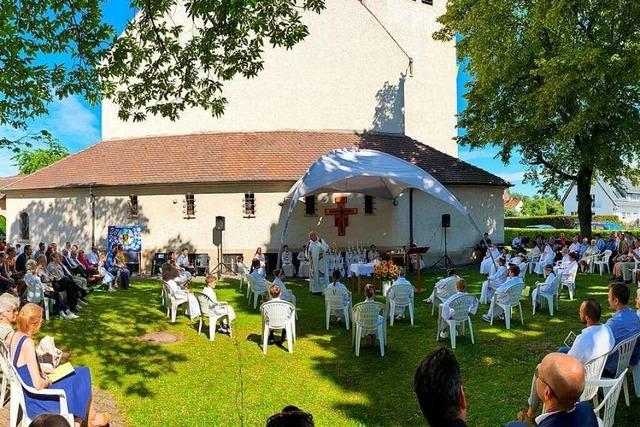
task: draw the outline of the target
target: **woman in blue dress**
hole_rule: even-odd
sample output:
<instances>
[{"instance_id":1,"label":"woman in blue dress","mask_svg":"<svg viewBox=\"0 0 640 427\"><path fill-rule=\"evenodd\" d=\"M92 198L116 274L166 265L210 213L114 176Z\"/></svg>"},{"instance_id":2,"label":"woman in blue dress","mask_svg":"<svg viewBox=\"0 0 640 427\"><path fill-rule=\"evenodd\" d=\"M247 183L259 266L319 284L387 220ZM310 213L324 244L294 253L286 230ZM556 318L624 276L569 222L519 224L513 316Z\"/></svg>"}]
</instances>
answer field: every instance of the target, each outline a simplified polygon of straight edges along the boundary
<instances>
[{"instance_id":1,"label":"woman in blue dress","mask_svg":"<svg viewBox=\"0 0 640 427\"><path fill-rule=\"evenodd\" d=\"M92 403L92 395L90 371L87 367L76 367L75 372L53 383L42 372L36 355L35 344L31 337L41 329L43 310L39 305L28 303L20 311L17 318L18 330L7 338L11 351L13 364L24 383L39 390L44 388L65 390L68 408L78 422L87 420L89 427L108 425L109 419L106 413L95 413ZM45 396L37 395L24 391L25 403L27 415L31 419L43 413L60 413L58 397L54 396Z\"/></svg>"}]
</instances>

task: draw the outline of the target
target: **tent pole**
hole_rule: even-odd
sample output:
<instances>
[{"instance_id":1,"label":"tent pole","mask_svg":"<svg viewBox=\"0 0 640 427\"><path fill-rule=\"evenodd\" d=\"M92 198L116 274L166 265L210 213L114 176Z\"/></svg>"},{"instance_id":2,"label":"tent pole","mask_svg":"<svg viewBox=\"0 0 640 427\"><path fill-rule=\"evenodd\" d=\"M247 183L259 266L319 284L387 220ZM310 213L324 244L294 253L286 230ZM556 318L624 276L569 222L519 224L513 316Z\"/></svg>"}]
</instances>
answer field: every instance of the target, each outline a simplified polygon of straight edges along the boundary
<instances>
[{"instance_id":1,"label":"tent pole","mask_svg":"<svg viewBox=\"0 0 640 427\"><path fill-rule=\"evenodd\" d=\"M414 244L414 238L413 217L413 198L414 188L410 188L409 195L409 230L410 244Z\"/></svg>"}]
</instances>

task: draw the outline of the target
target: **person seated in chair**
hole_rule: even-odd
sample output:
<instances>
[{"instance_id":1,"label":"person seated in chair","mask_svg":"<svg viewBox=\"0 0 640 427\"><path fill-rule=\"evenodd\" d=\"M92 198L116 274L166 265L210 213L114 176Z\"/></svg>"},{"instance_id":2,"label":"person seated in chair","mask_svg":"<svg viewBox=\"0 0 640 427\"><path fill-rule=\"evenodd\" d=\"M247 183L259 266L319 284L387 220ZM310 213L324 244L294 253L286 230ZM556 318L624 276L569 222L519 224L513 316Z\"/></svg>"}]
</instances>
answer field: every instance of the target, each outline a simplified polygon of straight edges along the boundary
<instances>
[{"instance_id":1,"label":"person seated in chair","mask_svg":"<svg viewBox=\"0 0 640 427\"><path fill-rule=\"evenodd\" d=\"M455 268L448 270L448 277L439 280L435 285L431 295L426 299L422 301L428 304L434 303L436 295L441 298L447 296L447 289L451 287L452 283L454 285L459 278L456 274Z\"/></svg>"},{"instance_id":2,"label":"person seated in chair","mask_svg":"<svg viewBox=\"0 0 640 427\"><path fill-rule=\"evenodd\" d=\"M194 265L189 262L189 249L186 247L184 247L181 252L181 255L177 259L176 263L178 267L188 272L192 277L196 277L196 269Z\"/></svg>"},{"instance_id":3,"label":"person seated in chair","mask_svg":"<svg viewBox=\"0 0 640 427\"><path fill-rule=\"evenodd\" d=\"M282 268L285 277L290 278L295 276L296 272L295 267L292 262L293 262L293 256L289 249L288 245L284 244L281 256Z\"/></svg>"},{"instance_id":4,"label":"person seated in chair","mask_svg":"<svg viewBox=\"0 0 640 427\"><path fill-rule=\"evenodd\" d=\"M130 282L131 272L127 267L124 261L124 255L122 249L118 246L114 246L112 250L107 257L106 262L106 270L113 275L116 279L120 277L120 285L122 289L128 289L130 286Z\"/></svg>"},{"instance_id":5,"label":"person seated in chair","mask_svg":"<svg viewBox=\"0 0 640 427\"><path fill-rule=\"evenodd\" d=\"M17 273L24 275L27 271L26 264L28 260L32 259L32 253L33 253L31 245L25 245L23 252L17 256L15 266Z\"/></svg>"},{"instance_id":6,"label":"person seated in chair","mask_svg":"<svg viewBox=\"0 0 640 427\"><path fill-rule=\"evenodd\" d=\"M447 321L451 319L455 314L455 310L450 307L450 304L457 298L463 295L470 295L465 291L466 285L464 279L461 278L456 281L456 292L445 301L442 305L441 317L439 330L440 332L440 338L448 338L447 328L448 324ZM473 315L477 312L478 302L477 298L474 298L474 301L469 308L469 314Z\"/></svg>"},{"instance_id":7,"label":"person seated in chair","mask_svg":"<svg viewBox=\"0 0 640 427\"><path fill-rule=\"evenodd\" d=\"M263 304L268 304L272 302L279 301L283 301L281 298L281 288L277 285L272 285L269 289L270 300ZM286 334L286 329L281 329L281 337L279 341L275 342L275 334L276 330L270 329L269 333L268 342L270 344L276 343L277 344L282 345L286 339L287 335Z\"/></svg>"},{"instance_id":8,"label":"person seated in chair","mask_svg":"<svg viewBox=\"0 0 640 427\"><path fill-rule=\"evenodd\" d=\"M203 289L202 293L205 294L214 305L213 310L218 316L226 316L221 318L221 325L219 329L220 332L226 334L230 334L231 330L229 325L236 317L234 309L226 302L219 302L215 290L217 283L216 275L210 274L205 277L205 286Z\"/></svg>"},{"instance_id":9,"label":"person seated in chair","mask_svg":"<svg viewBox=\"0 0 640 427\"><path fill-rule=\"evenodd\" d=\"M350 293L345 285L340 282L341 274L339 270L335 270L332 274L332 280L330 284L323 290L323 294L325 294L333 289L337 289L345 292L343 299L343 307L349 307L350 303ZM337 318L339 321L344 319L344 309L331 309L331 315Z\"/></svg>"},{"instance_id":10,"label":"person seated in chair","mask_svg":"<svg viewBox=\"0 0 640 427\"><path fill-rule=\"evenodd\" d=\"M525 282L519 277L520 270L518 266L513 265L509 268L507 280L496 290L494 297L491 301L490 307L488 313L482 316L483 320L490 322L492 316L502 318L504 311L502 307L497 303L508 303L507 291L513 287L521 285Z\"/></svg>"},{"instance_id":11,"label":"person seated in chair","mask_svg":"<svg viewBox=\"0 0 640 427\"><path fill-rule=\"evenodd\" d=\"M173 280L175 283L184 288L187 288L191 278L191 275L182 268L177 265L176 260L176 255L175 251L169 251L167 254L167 261L161 266L162 274L162 279L166 282Z\"/></svg>"},{"instance_id":12,"label":"person seated in chair","mask_svg":"<svg viewBox=\"0 0 640 427\"><path fill-rule=\"evenodd\" d=\"M640 333L640 320L634 310L628 306L630 298L630 290L627 285L620 283L613 283L609 285L608 300L611 309L615 311L614 315L605 323L611 330L615 340L616 345L622 341L636 334ZM602 376L612 378L616 375L618 359L617 352L608 356ZM640 362L640 340L638 340L635 347L630 360L630 365L635 366Z\"/></svg>"},{"instance_id":13,"label":"person seated in chair","mask_svg":"<svg viewBox=\"0 0 640 427\"><path fill-rule=\"evenodd\" d=\"M560 353L549 353L536 368L532 390L535 388L534 398L544 405L544 413L535 418L535 424L539 427L598 427L598 422L590 402L581 402L580 398L585 386L585 375L582 363L574 357ZM525 419L507 424L506 427L525 427ZM532 418L526 418L528 422L533 422Z\"/></svg>"},{"instance_id":14,"label":"person seated in chair","mask_svg":"<svg viewBox=\"0 0 640 427\"><path fill-rule=\"evenodd\" d=\"M50 284L42 282L41 278L37 275L38 263L34 260L29 260L26 265L27 271L25 275L25 279L27 290L27 302L38 304L42 302L45 297L54 300L55 304L55 308L62 319L76 318L76 316L71 316L67 315L68 308L62 299L60 293L56 292ZM44 308L48 310L49 306Z\"/></svg>"},{"instance_id":15,"label":"person seated in chair","mask_svg":"<svg viewBox=\"0 0 640 427\"><path fill-rule=\"evenodd\" d=\"M40 242L38 246L38 250L33 254L33 259L36 260L37 260L40 255L45 255L46 251L46 245L44 242Z\"/></svg>"},{"instance_id":16,"label":"person seated in chair","mask_svg":"<svg viewBox=\"0 0 640 427\"><path fill-rule=\"evenodd\" d=\"M553 266L550 264L545 265L545 272L546 276L545 280L540 287L536 287L531 293L532 305L536 307L540 306L539 292L543 294L548 294L553 289L553 284L557 277L553 270ZM540 282L536 282L537 285Z\"/></svg>"},{"instance_id":17,"label":"person seated in chair","mask_svg":"<svg viewBox=\"0 0 640 427\"><path fill-rule=\"evenodd\" d=\"M62 256L62 262L69 271L70 271L72 275L76 276L76 275L86 279L87 278L87 274L83 267L77 261L72 255L72 252L65 248L61 250Z\"/></svg>"},{"instance_id":18,"label":"person seated in chair","mask_svg":"<svg viewBox=\"0 0 640 427\"><path fill-rule=\"evenodd\" d=\"M290 302L295 305L296 303L296 298L292 291L287 288L284 282L285 276L284 270L280 269L276 269L274 272L274 276L273 285L278 285L281 290L281 298L286 301Z\"/></svg>"},{"instance_id":19,"label":"person seated in chair","mask_svg":"<svg viewBox=\"0 0 640 427\"><path fill-rule=\"evenodd\" d=\"M14 326L20 306L20 298L8 293L3 293L0 297L0 340L4 342L6 341L6 337L14 331Z\"/></svg>"},{"instance_id":20,"label":"person seated in chair","mask_svg":"<svg viewBox=\"0 0 640 427\"><path fill-rule=\"evenodd\" d=\"M411 290L410 294L410 298L413 304L413 300L415 293L415 289L411 283L405 278L405 272L403 268L399 266L398 271L398 277L393 283L387 292L387 298L394 299L397 290L407 288ZM396 316L396 319L400 319L404 317L404 313L407 307L400 307L396 306L394 316Z\"/></svg>"},{"instance_id":21,"label":"person seated in chair","mask_svg":"<svg viewBox=\"0 0 640 427\"><path fill-rule=\"evenodd\" d=\"M264 269L264 268L258 258L253 258L252 261L250 270L249 275L253 277L256 281L262 281L264 280L266 275Z\"/></svg>"},{"instance_id":22,"label":"person seated in chair","mask_svg":"<svg viewBox=\"0 0 640 427\"><path fill-rule=\"evenodd\" d=\"M68 275L65 271L60 259L61 255L58 253L53 253L51 257L51 261L48 265L45 260L39 259L39 267L37 271L38 275L44 283L50 283L56 292L66 291L67 295L67 301L69 310L65 312L68 317L73 317L79 306L88 304L82 297L81 289L77 285L72 276ZM42 266L46 265L46 269Z\"/></svg>"},{"instance_id":23,"label":"person seated in chair","mask_svg":"<svg viewBox=\"0 0 640 427\"><path fill-rule=\"evenodd\" d=\"M508 272L507 260L503 257L499 257L496 261L497 263L497 267L495 271L488 276L487 280L482 283L480 302L484 304L488 303L492 300L493 295L500 285L505 282L507 278Z\"/></svg>"},{"instance_id":24,"label":"person seated in chair","mask_svg":"<svg viewBox=\"0 0 640 427\"><path fill-rule=\"evenodd\" d=\"M6 255L4 252L0 252L0 293L8 292L14 295L18 296L17 284L16 280L12 278L6 267Z\"/></svg>"}]
</instances>

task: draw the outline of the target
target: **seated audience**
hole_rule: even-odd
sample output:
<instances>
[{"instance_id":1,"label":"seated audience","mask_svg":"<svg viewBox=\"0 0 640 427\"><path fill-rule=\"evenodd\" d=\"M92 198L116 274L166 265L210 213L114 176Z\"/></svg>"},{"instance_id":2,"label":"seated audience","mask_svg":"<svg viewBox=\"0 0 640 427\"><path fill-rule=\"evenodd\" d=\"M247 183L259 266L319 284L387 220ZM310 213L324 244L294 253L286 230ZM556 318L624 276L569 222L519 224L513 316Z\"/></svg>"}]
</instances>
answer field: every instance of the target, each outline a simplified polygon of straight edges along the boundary
<instances>
[{"instance_id":1,"label":"seated audience","mask_svg":"<svg viewBox=\"0 0 640 427\"><path fill-rule=\"evenodd\" d=\"M441 347L429 353L417 368L414 377L414 388L420 408L431 427L462 427L466 426L467 410L467 403L463 387L460 369L454 353L448 349Z\"/></svg>"},{"instance_id":2,"label":"seated audience","mask_svg":"<svg viewBox=\"0 0 640 427\"><path fill-rule=\"evenodd\" d=\"M106 262L106 271L113 275L116 279L120 278L120 286L124 289L128 289L130 286L130 278L131 274L129 270L127 269L126 264L122 262L122 258L118 255L121 254L117 246L112 249L112 250L107 257Z\"/></svg>"},{"instance_id":3,"label":"seated audience","mask_svg":"<svg viewBox=\"0 0 640 427\"><path fill-rule=\"evenodd\" d=\"M553 264L555 257L555 252L553 248L554 244L552 238L549 238L544 246L544 248L540 256L539 262L536 265L534 270L537 275L543 275L544 271L544 267L548 264Z\"/></svg>"},{"instance_id":4,"label":"seated audience","mask_svg":"<svg viewBox=\"0 0 640 427\"><path fill-rule=\"evenodd\" d=\"M309 413L303 411L295 406L287 406L279 413L275 414L268 418L266 425L266 427L315 427L313 416Z\"/></svg>"},{"instance_id":5,"label":"seated audience","mask_svg":"<svg viewBox=\"0 0 640 427\"><path fill-rule=\"evenodd\" d=\"M523 285L523 281L519 276L520 268L513 264L509 269L507 280L496 290L495 297L491 301L488 313L482 316L483 320L490 322L492 313L494 318L498 317L502 318L504 310L498 303L508 304L508 300L507 291L513 287Z\"/></svg>"},{"instance_id":6,"label":"seated audience","mask_svg":"<svg viewBox=\"0 0 640 427\"><path fill-rule=\"evenodd\" d=\"M405 273L404 268L400 267L398 269L398 277L393 283L387 292L387 298L391 300L395 299L396 290L401 289L408 288L411 290L410 294L410 298L412 302L415 294L415 289L411 283L405 278ZM403 318L407 307L400 307L396 306L394 315L399 319Z\"/></svg>"},{"instance_id":7,"label":"seated audience","mask_svg":"<svg viewBox=\"0 0 640 427\"><path fill-rule=\"evenodd\" d=\"M487 280L483 282L481 290L480 303L486 304L490 302L497 288L501 285L506 281L508 273L508 268L506 258L500 257L496 259L497 267L493 273L488 276Z\"/></svg>"},{"instance_id":8,"label":"seated audience","mask_svg":"<svg viewBox=\"0 0 640 427\"><path fill-rule=\"evenodd\" d=\"M53 253L51 257L51 261L48 265L45 260L40 260L40 264L37 273L43 283L50 283L56 292L66 291L67 295L67 303L70 309L65 312L68 316L74 315L80 305L86 305L86 301L81 298L80 290L74 281L72 277L66 274L60 261L60 253Z\"/></svg>"},{"instance_id":9,"label":"seated audience","mask_svg":"<svg viewBox=\"0 0 640 427\"><path fill-rule=\"evenodd\" d=\"M540 306L541 302L540 294L544 294L547 295L555 292L553 284L557 277L551 264L545 265L545 273L546 277L544 282L540 286L535 288L531 293L532 305L537 307ZM536 281L536 285L540 284Z\"/></svg>"},{"instance_id":10,"label":"seated audience","mask_svg":"<svg viewBox=\"0 0 640 427\"><path fill-rule=\"evenodd\" d=\"M92 404L91 379L89 368L75 365L73 373L53 383L41 371L38 361L32 336L40 331L43 319L43 309L36 304L28 303L20 311L17 319L18 329L9 339L13 364L21 378L26 384L39 390L47 388L65 390L69 410L80 423L87 421L89 426L104 426L109 424L109 416L104 413L96 413ZM45 395L33 395L25 392L24 396L27 415L32 419L43 413L54 413L60 410L57 400Z\"/></svg>"},{"instance_id":11,"label":"seated audience","mask_svg":"<svg viewBox=\"0 0 640 427\"><path fill-rule=\"evenodd\" d=\"M575 253L571 253L568 255L569 261L565 264L558 268L558 273L561 277L561 280L563 283L568 282L575 282L575 281L579 266L578 263L578 255Z\"/></svg>"},{"instance_id":12,"label":"seated audience","mask_svg":"<svg viewBox=\"0 0 640 427\"><path fill-rule=\"evenodd\" d=\"M274 270L274 279L272 283L279 286L281 290L281 299L290 302L295 305L296 303L296 298L292 291L287 288L284 282L285 277L284 270L280 269Z\"/></svg>"},{"instance_id":13,"label":"seated audience","mask_svg":"<svg viewBox=\"0 0 640 427\"><path fill-rule=\"evenodd\" d=\"M375 289L373 284L366 284L364 288L365 303L375 302ZM371 343L374 343L377 335L377 329L373 329L369 330L363 330L363 334L369 337ZM382 315L377 315L377 319L376 322L377 326L382 325L385 320Z\"/></svg>"},{"instance_id":14,"label":"seated audience","mask_svg":"<svg viewBox=\"0 0 640 427\"><path fill-rule=\"evenodd\" d=\"M98 266L99 262L94 266L88 259L86 255L84 250L78 250L77 257L75 252L71 254L77 259L78 263L82 266L89 278L93 276L98 275Z\"/></svg>"},{"instance_id":15,"label":"seated audience","mask_svg":"<svg viewBox=\"0 0 640 427\"><path fill-rule=\"evenodd\" d=\"M637 249L633 243L629 248L628 252L619 255L614 262L612 273L612 278L618 281L623 281L626 283L632 283L631 270L635 269L636 262L640 262L640 247Z\"/></svg>"},{"instance_id":16,"label":"seated audience","mask_svg":"<svg viewBox=\"0 0 640 427\"><path fill-rule=\"evenodd\" d=\"M439 329L441 338L448 338L447 327L447 321L451 319L455 314L455 310L449 306L455 299L463 295L469 295L465 290L465 280L461 278L456 281L456 293L449 297L442 305L440 325ZM472 316L477 312L478 304L478 300L474 298L474 302L469 308L469 312Z\"/></svg>"},{"instance_id":17,"label":"seated audience","mask_svg":"<svg viewBox=\"0 0 640 427\"><path fill-rule=\"evenodd\" d=\"M20 306L20 299L17 297L9 293L3 293L0 297L0 340L5 341L7 336L14 331L13 323L15 323Z\"/></svg>"},{"instance_id":18,"label":"seated audience","mask_svg":"<svg viewBox=\"0 0 640 427\"><path fill-rule=\"evenodd\" d=\"M91 265L95 268L97 268L100 261L100 252L97 246L92 246L91 250L89 252L86 257L89 264Z\"/></svg>"},{"instance_id":19,"label":"seated audience","mask_svg":"<svg viewBox=\"0 0 640 427\"><path fill-rule=\"evenodd\" d=\"M44 283L38 273L38 263L34 260L29 260L27 263L27 272L25 275L27 302L38 304L42 302L45 297L51 299L55 302L55 309L62 319L74 318L76 317L70 311L68 315L68 308L62 299L60 293L56 292L50 283ZM46 259L42 255L41 260Z\"/></svg>"},{"instance_id":20,"label":"seated audience","mask_svg":"<svg viewBox=\"0 0 640 427\"><path fill-rule=\"evenodd\" d=\"M577 235L573 237L571 245L568 248L568 252L570 253L574 253L579 254L581 245L580 246L579 238Z\"/></svg>"},{"instance_id":21,"label":"seated audience","mask_svg":"<svg viewBox=\"0 0 640 427\"><path fill-rule=\"evenodd\" d=\"M264 280L266 276L265 269L261 262L258 258L253 258L251 264L251 266L249 274L251 276L256 280L260 279Z\"/></svg>"},{"instance_id":22,"label":"seated audience","mask_svg":"<svg viewBox=\"0 0 640 427\"><path fill-rule=\"evenodd\" d=\"M558 352L567 354L575 358L584 365L589 362L607 354L612 350L615 344L613 335L609 327L600 323L601 311L601 306L595 299L587 299L581 303L579 314L581 322L586 326L575 339L571 347L561 347ZM541 401L536 392L536 377L534 376L528 402L529 406L527 410L518 413L517 418L523 421L533 422L540 405Z\"/></svg>"},{"instance_id":23,"label":"seated audience","mask_svg":"<svg viewBox=\"0 0 640 427\"><path fill-rule=\"evenodd\" d=\"M539 427L598 427L598 422L590 402L580 402L580 397L583 391L585 382L585 375L582 363L574 357L560 353L549 353L536 368L532 388L533 401L529 404L544 404L544 412L533 420L523 412L518 416L523 415L521 420L507 424L507 427L527 426L524 421L533 422Z\"/></svg>"},{"instance_id":24,"label":"seated audience","mask_svg":"<svg viewBox=\"0 0 640 427\"><path fill-rule=\"evenodd\" d=\"M615 340L616 345L625 339L630 337L640 332L640 320L634 310L628 306L630 295L630 290L628 286L620 283L614 283L609 286L608 297L608 301L611 308L616 313L605 323L611 330ZM603 376L610 377L614 377L617 369L618 353L609 356L605 365ZM630 365L636 366L640 359L640 340L636 345L630 360Z\"/></svg>"},{"instance_id":25,"label":"seated audience","mask_svg":"<svg viewBox=\"0 0 640 427\"><path fill-rule=\"evenodd\" d=\"M230 334L231 331L229 325L236 317L234 309L227 303L218 301L215 290L217 283L217 278L212 274L206 275L205 286L202 292L206 295L213 304L212 310L219 316L225 316L220 319L221 323L219 330L221 333Z\"/></svg>"},{"instance_id":26,"label":"seated audience","mask_svg":"<svg viewBox=\"0 0 640 427\"><path fill-rule=\"evenodd\" d=\"M323 291L323 295L330 291L336 289L344 292L343 301L343 307L349 307L351 295L348 289L345 285L340 282L341 274L339 270L335 270L332 274L332 280L327 287ZM330 314L340 320L344 319L344 309L332 309Z\"/></svg>"},{"instance_id":27,"label":"seated audience","mask_svg":"<svg viewBox=\"0 0 640 427\"><path fill-rule=\"evenodd\" d=\"M270 299L262 305L277 301L283 301L281 298L281 291L278 285L272 285L269 289L269 293ZM281 345L283 344L287 337L286 333L286 329L281 329L281 337L279 341L275 341L275 334L276 330L270 329L268 340L268 344L271 344L275 343ZM259 261L259 260L254 258L254 261ZM291 315L293 316L296 314L292 313Z\"/></svg>"},{"instance_id":28,"label":"seated audience","mask_svg":"<svg viewBox=\"0 0 640 427\"><path fill-rule=\"evenodd\" d=\"M74 259L72 250L67 250L66 248L61 250L62 256L62 263L69 271L73 276L79 276L85 279L87 278L86 272L76 259Z\"/></svg>"},{"instance_id":29,"label":"seated audience","mask_svg":"<svg viewBox=\"0 0 640 427\"><path fill-rule=\"evenodd\" d=\"M181 254L178 258L176 262L177 266L183 269L188 272L192 277L196 277L196 269L194 265L189 262L189 250L186 246L181 250Z\"/></svg>"},{"instance_id":30,"label":"seated audience","mask_svg":"<svg viewBox=\"0 0 640 427\"><path fill-rule=\"evenodd\" d=\"M260 262L260 267L262 267L264 269L266 266L266 260L265 256L262 252L262 248L260 247L259 246L256 250L256 251L253 258L256 259L258 259Z\"/></svg>"},{"instance_id":31,"label":"seated audience","mask_svg":"<svg viewBox=\"0 0 640 427\"><path fill-rule=\"evenodd\" d=\"M192 277L190 273L185 270L181 267L177 265L176 260L176 255L175 251L169 251L167 254L167 261L161 266L162 272L162 277L165 282L172 280L182 287L187 287Z\"/></svg>"},{"instance_id":32,"label":"seated audience","mask_svg":"<svg viewBox=\"0 0 640 427\"><path fill-rule=\"evenodd\" d=\"M41 242L40 241L38 250L34 253L33 258L33 259L37 260L41 255L46 255L46 246L44 242Z\"/></svg>"},{"instance_id":33,"label":"seated audience","mask_svg":"<svg viewBox=\"0 0 640 427\"><path fill-rule=\"evenodd\" d=\"M236 257L237 274L241 275L245 274L249 274L249 270L247 266L244 263L244 258L242 254L241 254Z\"/></svg>"},{"instance_id":34,"label":"seated audience","mask_svg":"<svg viewBox=\"0 0 640 427\"><path fill-rule=\"evenodd\" d=\"M5 252L0 252L0 293L10 292L15 295L18 295L17 285L16 280L11 277L10 273L7 268L6 261L6 256Z\"/></svg>"},{"instance_id":35,"label":"seated audience","mask_svg":"<svg viewBox=\"0 0 640 427\"><path fill-rule=\"evenodd\" d=\"M442 300L446 299L453 292L450 292L451 289L455 289L455 283L459 278L453 268L448 271L448 277L439 280L435 285L433 290L431 294L428 298L423 300L423 302L428 303L434 303L436 295Z\"/></svg>"},{"instance_id":36,"label":"seated audience","mask_svg":"<svg viewBox=\"0 0 640 427\"><path fill-rule=\"evenodd\" d=\"M52 254L58 252L57 243L53 242L51 242L48 246L46 251L45 254L47 258L47 262L50 262Z\"/></svg>"},{"instance_id":37,"label":"seated audience","mask_svg":"<svg viewBox=\"0 0 640 427\"><path fill-rule=\"evenodd\" d=\"M596 240L592 238L590 245L587 246L581 254L580 263L582 264L585 271L589 269L591 264L594 262L594 257L599 253L598 249L596 245Z\"/></svg>"},{"instance_id":38,"label":"seated audience","mask_svg":"<svg viewBox=\"0 0 640 427\"><path fill-rule=\"evenodd\" d=\"M500 255L500 251L495 244L491 244L489 249L487 249L486 253L480 265L480 274L489 275L494 267L494 262L496 262Z\"/></svg>"},{"instance_id":39,"label":"seated audience","mask_svg":"<svg viewBox=\"0 0 640 427\"><path fill-rule=\"evenodd\" d=\"M26 273L26 264L28 260L32 259L32 249L31 245L25 245L23 252L16 259L15 268L17 273L23 275Z\"/></svg>"}]
</instances>

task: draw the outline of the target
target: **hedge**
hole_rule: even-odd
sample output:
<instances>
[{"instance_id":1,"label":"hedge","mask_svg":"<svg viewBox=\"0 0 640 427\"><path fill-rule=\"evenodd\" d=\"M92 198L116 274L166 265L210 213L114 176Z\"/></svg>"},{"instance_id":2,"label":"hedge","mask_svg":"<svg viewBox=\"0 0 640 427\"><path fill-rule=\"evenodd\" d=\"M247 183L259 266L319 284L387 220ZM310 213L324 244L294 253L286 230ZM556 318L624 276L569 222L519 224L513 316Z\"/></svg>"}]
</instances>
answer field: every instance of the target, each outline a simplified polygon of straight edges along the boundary
<instances>
[{"instance_id":1,"label":"hedge","mask_svg":"<svg viewBox=\"0 0 640 427\"><path fill-rule=\"evenodd\" d=\"M559 238L563 232L569 241L576 235L579 235L579 230L575 229L542 229L520 228L512 228L504 227L504 243L510 245L514 237L519 236L523 238L526 237L534 241L540 235L544 238L552 237ZM611 231L603 230L594 230L593 235L601 234L602 236L606 236L614 232ZM637 236L640 234L640 230L636 229L625 229L625 232L627 232Z\"/></svg>"},{"instance_id":2,"label":"hedge","mask_svg":"<svg viewBox=\"0 0 640 427\"><path fill-rule=\"evenodd\" d=\"M5 237L6 235L6 219L5 217L0 215L0 237Z\"/></svg>"},{"instance_id":3,"label":"hedge","mask_svg":"<svg viewBox=\"0 0 640 427\"><path fill-rule=\"evenodd\" d=\"M530 225L534 225L545 224L550 225L558 229L572 229L574 224L579 221L577 216L559 215L551 215L549 216L529 216L505 217L504 222L504 227L519 228L524 228ZM600 222L613 222L619 224L621 224L619 217L615 215L593 215L593 221Z\"/></svg>"}]
</instances>

